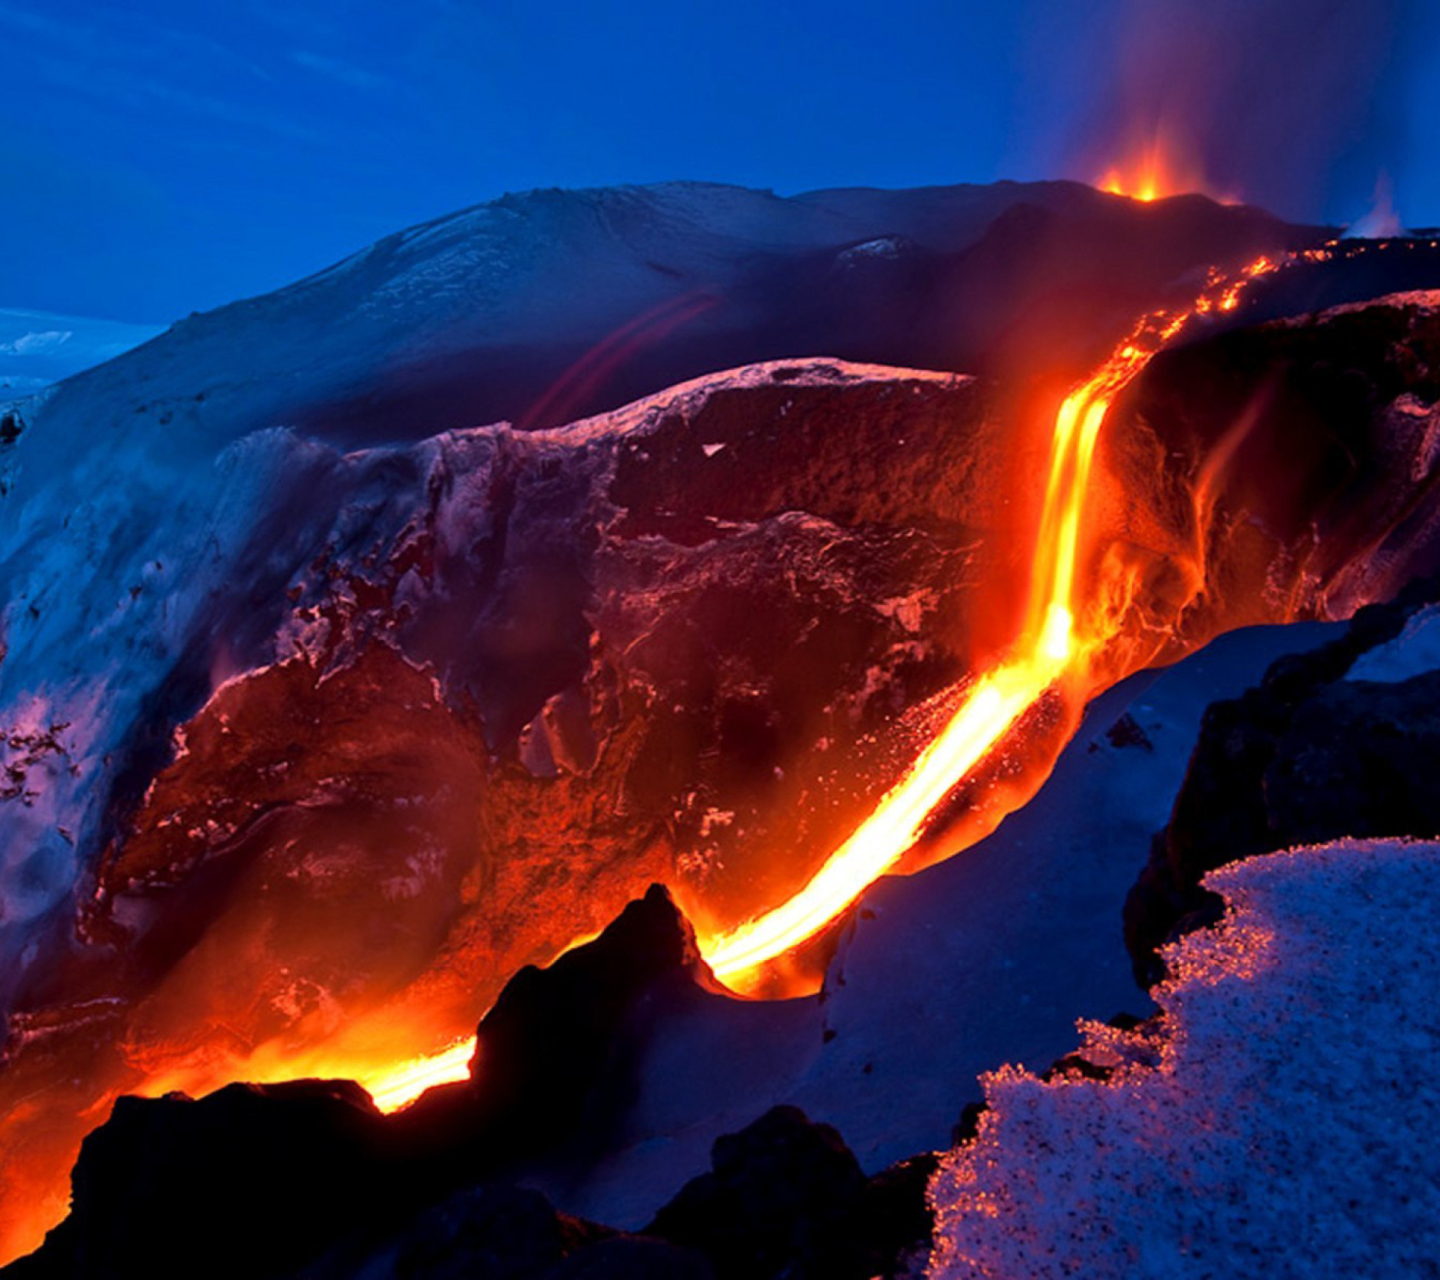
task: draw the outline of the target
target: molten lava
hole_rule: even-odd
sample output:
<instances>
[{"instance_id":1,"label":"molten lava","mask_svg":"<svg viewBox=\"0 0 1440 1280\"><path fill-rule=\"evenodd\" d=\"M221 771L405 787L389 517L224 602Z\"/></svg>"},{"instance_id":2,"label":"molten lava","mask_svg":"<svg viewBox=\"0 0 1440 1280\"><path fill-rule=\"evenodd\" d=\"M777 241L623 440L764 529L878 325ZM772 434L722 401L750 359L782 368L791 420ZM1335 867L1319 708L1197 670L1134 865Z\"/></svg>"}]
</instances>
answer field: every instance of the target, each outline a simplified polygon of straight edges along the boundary
<instances>
[{"instance_id":1,"label":"molten lava","mask_svg":"<svg viewBox=\"0 0 1440 1280\"><path fill-rule=\"evenodd\" d=\"M1096 445L1111 402L1153 356L1197 314L1233 309L1244 286L1276 265L1262 257L1234 281L1213 272L1205 290L1188 309L1155 312L1145 318L1092 378L1066 396L1055 417L1044 502L1032 565L1026 623L1009 660L979 678L946 726L871 814L799 893L776 909L728 933L702 940L702 950L718 978L742 988L752 983L756 970L816 934L913 846L937 808L1042 694L1068 676L1076 677L1069 698L1082 704L1093 690L1085 676L1086 660L1113 638L1118 615L1075 599L1083 516ZM1114 593L1101 581L1090 600L1105 600Z\"/></svg>"},{"instance_id":2,"label":"molten lava","mask_svg":"<svg viewBox=\"0 0 1440 1280\"><path fill-rule=\"evenodd\" d=\"M1098 555L1085 519L1098 441L1113 400L1193 318L1233 310L1248 283L1280 264L1262 258L1234 276L1213 271L1199 297L1187 308L1147 314L1095 374L1064 397L1055 414L1048 447L1048 467L1021 621L1007 657L972 681L948 721L871 813L788 902L736 928L701 937L701 949L717 976L738 990L754 987L766 966L826 928L877 877L896 867L922 837L960 784L977 773L1042 698L1058 699L1072 720L1099 685L1149 661L1154 650L1100 658L1118 635L1131 594L1121 558ZM352 1023L321 1048L263 1056L251 1050L222 1061L193 1061L178 1069L158 1051L155 1059L126 1058L127 1077L113 1086L153 1095L175 1088L200 1093L240 1077L263 1081L309 1075L357 1077L383 1110L396 1110L433 1085L465 1078L474 1052L473 1039L450 1044L433 1055L395 1060L396 1044L444 1045L457 1029L452 1023L396 1024L392 1009L379 1011L366 1029ZM73 1159L78 1137L72 1127L30 1152L11 1147L3 1190L14 1198L10 1215L0 1214L0 1256L32 1248L64 1209L57 1176ZM42 1107L61 1108L64 1081L52 1072L28 1099L19 1120L35 1120ZM71 1111L87 1128L103 1121L113 1091ZM1157 168L1135 188L1139 198L1154 198L1170 189ZM434 730L431 717L401 742L448 740ZM1208 503L1214 475L1202 475L1200 499ZM411 701L428 716L431 708L420 691ZM23 1193L25 1213L12 1212Z\"/></svg>"},{"instance_id":3,"label":"molten lava","mask_svg":"<svg viewBox=\"0 0 1440 1280\"><path fill-rule=\"evenodd\" d=\"M460 1041L438 1054L417 1057L396 1067L390 1067L358 1082L365 1087L380 1110L390 1112L400 1109L434 1086L467 1078L475 1049L474 1039Z\"/></svg>"},{"instance_id":4,"label":"molten lava","mask_svg":"<svg viewBox=\"0 0 1440 1280\"><path fill-rule=\"evenodd\" d=\"M1097 583L1088 600L1076 599L1084 514L1095 451L1108 410L1118 393L1195 317L1234 309L1245 286L1279 264L1262 257L1233 277L1213 270L1203 291L1187 309L1155 312L1143 318L1096 374L1065 397L1054 419L1046 486L1032 563L1025 624L1008 661L977 678L948 722L876 808L798 893L775 909L728 932L701 938L701 950L718 978L740 991L754 986L764 967L822 931L880 875L893 868L920 838L936 810L1046 692L1065 683L1067 700L1078 707L1095 691L1086 666L1114 635L1119 615L1097 604L1114 594L1106 582ZM361 1080L382 1110L398 1110L430 1086L466 1078L474 1041L463 1041L442 1052L371 1073Z\"/></svg>"},{"instance_id":5,"label":"molten lava","mask_svg":"<svg viewBox=\"0 0 1440 1280\"><path fill-rule=\"evenodd\" d=\"M1193 317L1233 309L1246 284L1277 266L1263 257L1232 278L1213 271L1202 294L1185 310L1156 312L1143 318L1098 372L1064 398L1054 419L1045 492L1032 563L1025 624L1008 661L979 677L937 737L925 748L900 781L800 891L777 908L729 932L701 938L701 950L718 978L740 991L755 985L765 966L820 932L912 848L944 801L1048 690L1067 683L1066 698L1077 708L1094 692L1088 660L1108 643L1120 622L1117 611L1097 604L1115 594L1101 581L1087 600L1077 599L1077 571L1081 560L1083 520L1096 446L1108 411L1115 397ZM365 1081L382 1110L401 1107L428 1086L466 1077L472 1042L464 1042L439 1055L406 1063L391 1075Z\"/></svg>"}]
</instances>

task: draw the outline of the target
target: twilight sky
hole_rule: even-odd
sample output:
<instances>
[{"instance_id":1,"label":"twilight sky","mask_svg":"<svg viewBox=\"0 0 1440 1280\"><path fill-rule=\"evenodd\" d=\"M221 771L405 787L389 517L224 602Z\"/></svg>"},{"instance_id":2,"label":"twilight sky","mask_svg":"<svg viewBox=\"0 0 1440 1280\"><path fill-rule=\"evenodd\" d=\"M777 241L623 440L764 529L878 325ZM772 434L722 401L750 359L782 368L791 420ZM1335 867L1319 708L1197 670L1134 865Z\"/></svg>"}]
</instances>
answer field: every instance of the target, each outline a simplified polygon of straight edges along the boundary
<instances>
[{"instance_id":1,"label":"twilight sky","mask_svg":"<svg viewBox=\"0 0 1440 1280\"><path fill-rule=\"evenodd\" d=\"M159 323L285 284L401 227L518 189L696 178L793 191L840 185L894 186L1068 176L1091 180L1159 133L1213 192L1240 196L1300 220L1348 222L1366 213L1383 172L1409 225L1440 224L1440 8L1433 0L833 0L731 0L706 6L675 0L238 0L206 7L182 0L0 0L6 83L0 102L0 305Z\"/></svg>"}]
</instances>

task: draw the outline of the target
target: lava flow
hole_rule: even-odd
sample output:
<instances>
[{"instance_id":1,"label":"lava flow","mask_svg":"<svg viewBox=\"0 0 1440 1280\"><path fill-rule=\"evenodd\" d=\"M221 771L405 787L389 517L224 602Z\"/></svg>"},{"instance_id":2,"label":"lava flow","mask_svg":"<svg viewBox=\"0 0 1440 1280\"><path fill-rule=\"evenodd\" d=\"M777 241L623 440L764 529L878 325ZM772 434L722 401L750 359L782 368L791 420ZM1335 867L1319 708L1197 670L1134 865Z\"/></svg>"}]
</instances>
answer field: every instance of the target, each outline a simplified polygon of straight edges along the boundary
<instances>
[{"instance_id":1,"label":"lava flow","mask_svg":"<svg viewBox=\"0 0 1440 1280\"><path fill-rule=\"evenodd\" d=\"M719 978L742 989L751 983L756 970L819 932L915 844L935 810L1045 691L1071 675L1083 676L1085 659L1105 646L1115 632L1118 617L1113 609L1085 609L1076 598L1076 575L1081 553L1082 522L1096 444L1112 400L1194 316L1234 308L1245 283L1274 269L1274 261L1261 257L1234 280L1213 272L1205 290L1188 309L1155 312L1145 317L1096 374L1064 398L1055 418L1045 494L1032 568L1025 627L1009 660L978 678L950 721L871 814L799 893L777 909L729 933L703 940L701 949ZM1082 677L1072 695L1080 705L1093 691ZM1103 600L1111 594L1101 582L1092 599Z\"/></svg>"},{"instance_id":2,"label":"lava flow","mask_svg":"<svg viewBox=\"0 0 1440 1280\"><path fill-rule=\"evenodd\" d=\"M1231 312L1250 282L1281 264L1263 257L1236 274L1213 271L1189 306L1147 314L1093 375L1063 398L1048 434L1048 465L1016 635L1005 657L949 696L952 715L870 814L787 902L735 928L701 933L700 948L718 977L737 991L753 991L775 981L776 962L834 921L877 877L898 867L920 840L962 848L941 829L958 785L984 775L1038 718L1057 709L1072 727L1086 701L1103 686L1152 661L1161 643L1134 643L1132 604L1139 598L1124 556L1099 545L1095 479L1097 448L1110 406L1155 355L1193 320ZM174 1089L200 1095L235 1079L273 1081L305 1075L357 1078L383 1110L397 1110L434 1085L466 1078L475 1041L452 1042L465 1022L416 1000L404 1006L417 1020L397 1023L401 1007L393 1003L350 1018L305 1048L280 1039L236 1053L228 1043L179 1056L162 1036L153 1055L137 1037L109 1086L90 1092L88 1082L44 1055L45 1024L36 1021L27 1075L13 1076L17 1089L31 1089L5 1120L8 1149L5 1192L24 1212L0 1213L0 1255L25 1251L65 1212L63 1173L73 1162L81 1133L102 1121L117 1091L156 1095ZM435 732L444 719L428 680L397 661L347 695L352 725L371 685L375 703L396 680L410 680L406 730L374 713L393 750L409 760L423 743L436 747L425 759L459 790L473 784L464 743L455 731ZM1047 755L1027 737L1023 786L1033 791L1049 767ZM447 1045L440 1053L396 1059L395 1046ZM321 714L302 694L284 686L294 714ZM71 1104L57 1100L66 1089L74 1102L69 1126L47 1120ZM1328 246L1299 255L1311 262L1340 250ZM446 829L436 839L465 840L468 828ZM220 757L214 783L222 792L229 776ZM222 965L231 961L217 941Z\"/></svg>"},{"instance_id":3,"label":"lava flow","mask_svg":"<svg viewBox=\"0 0 1440 1280\"><path fill-rule=\"evenodd\" d=\"M1259 258L1233 277L1212 270L1203 291L1187 309L1157 311L1144 317L1099 370L1065 397L1054 419L1045 492L1030 575L1030 589L1023 630L1008 660L977 678L948 722L866 819L799 892L777 908L729 932L701 938L701 950L717 977L739 991L754 987L766 966L824 929L878 877L893 868L922 835L933 814L1030 708L1051 689L1062 688L1069 705L1078 708L1096 691L1088 663L1115 636L1121 612L1106 603L1117 594L1114 583L1098 582L1084 600L1076 598L1085 509L1096 445L1110 405L1153 356L1196 317L1234 309L1246 285L1280 265L1274 259ZM430 1058L416 1059L366 1082L378 1104L389 1110L404 1105L427 1087L465 1077L471 1041Z\"/></svg>"},{"instance_id":4,"label":"lava flow","mask_svg":"<svg viewBox=\"0 0 1440 1280\"><path fill-rule=\"evenodd\" d=\"M377 1107L384 1112L392 1112L405 1106L433 1086L467 1078L475 1049L474 1039L459 1041L438 1054L417 1057L399 1066L384 1069L372 1077L358 1081L370 1094Z\"/></svg>"}]
</instances>

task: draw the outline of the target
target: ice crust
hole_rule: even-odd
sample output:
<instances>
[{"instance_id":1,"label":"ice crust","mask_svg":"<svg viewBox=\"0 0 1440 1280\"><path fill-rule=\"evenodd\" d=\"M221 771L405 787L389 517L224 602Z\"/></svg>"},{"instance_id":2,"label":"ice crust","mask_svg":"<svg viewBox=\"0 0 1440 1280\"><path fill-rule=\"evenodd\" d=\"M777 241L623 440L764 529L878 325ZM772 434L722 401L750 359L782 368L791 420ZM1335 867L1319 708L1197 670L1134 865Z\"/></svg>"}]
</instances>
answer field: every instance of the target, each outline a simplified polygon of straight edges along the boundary
<instances>
[{"instance_id":1,"label":"ice crust","mask_svg":"<svg viewBox=\"0 0 1440 1280\"><path fill-rule=\"evenodd\" d=\"M938 1217L932 1280L968 1277L1373 1276L1434 1274L1440 1250L1440 1150L1426 1138L1440 1121L1440 1091L1432 1068L1440 1041L1433 982L1440 951L1429 906L1440 892L1440 843L1344 841L1235 863L1207 879L1229 904L1221 926L1187 936L1170 952L1174 977L1155 992L1162 1016L1132 1034L1083 1023L1083 1057L1113 1073L1103 1081L1065 1074L1046 1082L1021 1070L1001 1069L984 1079L989 1108L976 1139L947 1156L930 1189Z\"/></svg>"}]
</instances>

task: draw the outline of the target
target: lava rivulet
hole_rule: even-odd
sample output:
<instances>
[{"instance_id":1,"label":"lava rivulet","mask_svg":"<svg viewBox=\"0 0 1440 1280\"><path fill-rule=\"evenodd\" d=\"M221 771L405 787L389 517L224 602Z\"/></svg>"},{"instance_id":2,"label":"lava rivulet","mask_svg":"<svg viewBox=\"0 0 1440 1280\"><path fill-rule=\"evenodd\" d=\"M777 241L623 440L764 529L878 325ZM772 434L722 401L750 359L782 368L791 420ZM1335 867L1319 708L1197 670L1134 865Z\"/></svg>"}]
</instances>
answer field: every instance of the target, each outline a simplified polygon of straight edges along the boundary
<instances>
[{"instance_id":1,"label":"lava rivulet","mask_svg":"<svg viewBox=\"0 0 1440 1280\"><path fill-rule=\"evenodd\" d=\"M418 1057L397 1067L387 1068L372 1078L359 1081L370 1093L379 1110L388 1112L400 1109L432 1086L467 1078L475 1050L475 1043L472 1039L460 1041L438 1054Z\"/></svg>"},{"instance_id":2,"label":"lava rivulet","mask_svg":"<svg viewBox=\"0 0 1440 1280\"><path fill-rule=\"evenodd\" d=\"M776 909L728 933L702 941L702 950L718 978L745 987L755 970L817 933L914 845L935 810L1041 695L1067 675L1077 675L1080 703L1092 692L1083 678L1085 659L1112 639L1115 613L1087 609L1075 592L1084 510L1096 445L1111 402L1161 347L1174 338L1193 316L1218 308L1232 309L1245 283L1274 269L1272 260L1261 258L1232 280L1213 272L1204 292L1188 309L1148 314L1095 375L1064 398L1055 418L1045 494L1031 572L1026 624L1010 659L978 679L946 726L871 814L798 894ZM1096 598L1106 594L1101 583Z\"/></svg>"},{"instance_id":3,"label":"lava rivulet","mask_svg":"<svg viewBox=\"0 0 1440 1280\"><path fill-rule=\"evenodd\" d=\"M1025 586L1017 593L1015 638L1003 658L952 695L950 718L877 805L791 899L742 925L701 934L701 951L719 978L738 990L759 987L769 965L824 929L877 877L897 867L921 838L937 841L957 787L1000 759L997 752L1036 721L1031 708L1060 706L1070 725L1098 687L1153 659L1156 649L1133 644L1128 611L1136 597L1122 550L1103 545L1098 499L1107 495L1096 475L1097 452L1107 414L1120 391L1193 319L1232 311L1248 282L1280 265L1267 257L1232 275L1213 272L1189 307L1147 314L1094 375L1063 397L1048 432L1048 461ZM474 1014L429 1014L415 1025L393 1016L406 997L397 996L393 1004L373 1012L366 1052L349 1052L358 1034L353 1016L342 1031L313 1044L276 1052L273 1062L252 1051L182 1064L166 1040L153 1057L128 1059L103 1096L86 1097L83 1116L41 1154L12 1155L8 1190L22 1191L28 1203L23 1244L29 1248L63 1210L63 1192L54 1185L78 1144L79 1125L94 1126L118 1090L154 1095L173 1088L199 1094L237 1078L275 1080L308 1074L358 1076L383 1111L400 1108L429 1086L466 1077L475 1042L453 1043L431 1057L412 1057L416 1047L447 1045ZM402 746L430 740L454 758L455 789L470 786L459 731L438 734L427 682L412 700L424 717L402 735L388 720L382 727ZM1196 510L1213 502L1216 476L1235 445L1231 440L1199 474ZM1038 785L1049 762L1028 743L1024 786ZM21 1244L0 1232L0 1253ZM546 949L580 928L569 925ZM40 1184L54 1193L41 1205ZM216 787L230 776L217 766Z\"/></svg>"},{"instance_id":4,"label":"lava rivulet","mask_svg":"<svg viewBox=\"0 0 1440 1280\"><path fill-rule=\"evenodd\" d=\"M1030 574L1030 588L1023 630L1008 660L977 678L948 722L872 812L798 893L775 909L731 931L701 938L701 950L717 977L741 991L752 985L765 966L820 932L878 877L896 865L921 836L933 813L1047 691L1060 685L1077 707L1094 691L1088 663L1113 637L1120 620L1116 610L1090 605L1115 594L1101 581L1083 599L1077 589L1086 503L1095 451L1108 410L1118 393L1195 317L1233 309L1247 283L1277 267L1275 260L1261 257L1233 277L1212 270L1203 291L1187 309L1157 311L1143 318L1102 367L1063 399L1054 419L1045 491ZM393 1074L366 1083L385 1110L404 1105L425 1086L465 1077L469 1043L430 1058L410 1061Z\"/></svg>"}]
</instances>

